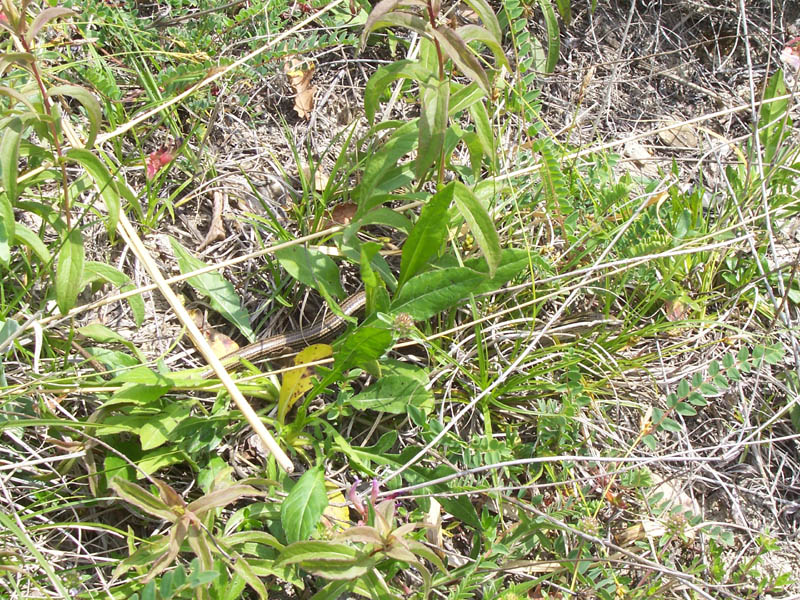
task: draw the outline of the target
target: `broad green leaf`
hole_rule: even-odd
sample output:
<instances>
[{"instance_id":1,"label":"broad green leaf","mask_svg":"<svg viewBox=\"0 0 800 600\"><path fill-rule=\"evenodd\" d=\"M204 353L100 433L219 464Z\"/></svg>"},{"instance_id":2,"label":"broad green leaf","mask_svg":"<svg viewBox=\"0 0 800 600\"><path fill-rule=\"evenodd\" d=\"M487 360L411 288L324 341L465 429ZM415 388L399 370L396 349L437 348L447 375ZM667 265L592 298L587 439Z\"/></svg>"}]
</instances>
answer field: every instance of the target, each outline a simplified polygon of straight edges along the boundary
<instances>
[{"instance_id":1,"label":"broad green leaf","mask_svg":"<svg viewBox=\"0 0 800 600\"><path fill-rule=\"evenodd\" d=\"M67 96L76 100L83 106L86 111L89 121L89 131L84 146L86 148L91 148L94 144L98 132L100 128L102 117L102 110L100 104L88 89L75 85L64 85L51 88L47 91L49 96Z\"/></svg>"},{"instance_id":2,"label":"broad green leaf","mask_svg":"<svg viewBox=\"0 0 800 600\"><path fill-rule=\"evenodd\" d=\"M428 170L440 158L444 144L448 117L448 109L450 86L448 80L439 81L432 78L421 85L421 100L422 108L419 120L418 143L418 152L415 167L415 174L418 181L423 181Z\"/></svg>"},{"instance_id":3,"label":"broad green leaf","mask_svg":"<svg viewBox=\"0 0 800 600\"><path fill-rule=\"evenodd\" d=\"M673 419L669 418L665 418L661 421L660 426L663 430L671 432L679 432L682 430L682 426L678 422Z\"/></svg>"},{"instance_id":4,"label":"broad green leaf","mask_svg":"<svg viewBox=\"0 0 800 600\"><path fill-rule=\"evenodd\" d=\"M384 375L357 395L351 398L348 402L352 407L358 410L371 410L396 414L405 414L409 405L420 407L427 404L427 413L432 407L433 396L430 391L426 389L425 384L414 378L403 375Z\"/></svg>"},{"instance_id":5,"label":"broad green leaf","mask_svg":"<svg viewBox=\"0 0 800 600\"><path fill-rule=\"evenodd\" d=\"M560 34L559 27L556 15L550 0L538 0L544 16L547 32L548 43L547 56L545 67L545 73L552 73L559 58L560 46Z\"/></svg>"},{"instance_id":6,"label":"broad green leaf","mask_svg":"<svg viewBox=\"0 0 800 600\"><path fill-rule=\"evenodd\" d=\"M417 61L403 59L378 68L368 81L364 93L364 102L365 114L370 125L374 125L374 120L380 98L394 81L402 78L406 78L421 82L425 81L435 75Z\"/></svg>"},{"instance_id":7,"label":"broad green leaf","mask_svg":"<svg viewBox=\"0 0 800 600\"><path fill-rule=\"evenodd\" d=\"M217 272L209 272L189 278L188 282L197 290L208 297L212 308L237 327L246 338L252 343L255 339L255 335L250 325L248 315L241 306L241 301L231 284L227 281ZM181 272L185 273L206 267L205 263L196 258L178 242L170 237L170 242L177 257Z\"/></svg>"},{"instance_id":8,"label":"broad green leaf","mask_svg":"<svg viewBox=\"0 0 800 600\"><path fill-rule=\"evenodd\" d=\"M312 250L299 245L295 245L275 252L275 256L286 271L293 277L304 284L317 290L327 298L341 299L346 295L340 281L339 270L335 262L327 255L317 250Z\"/></svg>"},{"instance_id":9,"label":"broad green leaf","mask_svg":"<svg viewBox=\"0 0 800 600\"><path fill-rule=\"evenodd\" d=\"M24 225L20 223L16 223L14 228L15 234L15 242L18 244L23 244L29 248L37 257L43 265L49 264L52 260L52 256L46 246L36 234ZM0 193L0 229L1 231L6 218L5 209L3 205L5 194ZM0 241L2 238L2 233L0 233Z\"/></svg>"},{"instance_id":10,"label":"broad green leaf","mask_svg":"<svg viewBox=\"0 0 800 600\"><path fill-rule=\"evenodd\" d=\"M399 290L412 277L420 272L440 250L446 239L448 222L447 211L453 199L455 191L455 182L450 182L433 196L424 206L416 223L403 246L398 286Z\"/></svg>"},{"instance_id":11,"label":"broad green leaf","mask_svg":"<svg viewBox=\"0 0 800 600\"><path fill-rule=\"evenodd\" d=\"M408 282L399 292L392 303L392 312L398 313L402 312L407 313L416 321L423 321L442 311L455 305L472 294L478 294L498 289L504 284L525 270L529 264L527 252L516 250L503 250L500 265L492 279L485 270L480 271L481 264L471 263L477 268L461 267L452 267L423 273L412 278Z\"/></svg>"},{"instance_id":12,"label":"broad green leaf","mask_svg":"<svg viewBox=\"0 0 800 600\"><path fill-rule=\"evenodd\" d=\"M120 210L120 192L111 174L105 165L95 154L88 150L80 148L73 148L67 151L66 156L82 165L93 179L104 201L108 215L107 229L111 238L115 236Z\"/></svg>"},{"instance_id":13,"label":"broad green leaf","mask_svg":"<svg viewBox=\"0 0 800 600\"><path fill-rule=\"evenodd\" d=\"M324 482L324 475L322 467L315 467L306 471L292 488L288 495L281 505L281 523L289 543L305 540L315 531L324 510L328 503Z\"/></svg>"},{"instance_id":14,"label":"broad green leaf","mask_svg":"<svg viewBox=\"0 0 800 600\"><path fill-rule=\"evenodd\" d=\"M184 452L169 446L164 446L145 452L143 456L137 463L139 470L137 473L137 478L144 478L143 474L151 475L161 469L176 464L187 462L192 464L191 458Z\"/></svg>"},{"instance_id":15,"label":"broad green leaf","mask_svg":"<svg viewBox=\"0 0 800 600\"><path fill-rule=\"evenodd\" d=\"M356 366L362 366L378 359L388 350L392 343L392 333L388 329L369 326L362 326L346 337L341 345L335 350L335 368L340 372Z\"/></svg>"},{"instance_id":16,"label":"broad green leaf","mask_svg":"<svg viewBox=\"0 0 800 600\"><path fill-rule=\"evenodd\" d=\"M180 423L185 418L189 416L191 409L188 403L181 403L177 404L170 404L161 412L155 415L151 415L147 422L141 427L139 434L142 450L151 450L161 446L170 440L170 435Z\"/></svg>"},{"instance_id":17,"label":"broad green leaf","mask_svg":"<svg viewBox=\"0 0 800 600\"><path fill-rule=\"evenodd\" d=\"M82 236L79 230L75 229L69 231L59 253L56 274L55 288L57 304L61 313L65 314L74 307L78 296L83 275L84 263L84 249Z\"/></svg>"},{"instance_id":18,"label":"broad green leaf","mask_svg":"<svg viewBox=\"0 0 800 600\"><path fill-rule=\"evenodd\" d=\"M45 9L37 15L26 31L24 37L28 45L31 45L33 40L40 30L51 21L57 18L76 14L75 12L67 8L61 7L51 7Z\"/></svg>"},{"instance_id":19,"label":"broad green leaf","mask_svg":"<svg viewBox=\"0 0 800 600\"><path fill-rule=\"evenodd\" d=\"M447 26L442 26L432 31L433 35L440 45L443 51L455 64L464 75L474 82L478 84L487 95L491 95L491 87L486 73L475 56L472 51L453 29Z\"/></svg>"},{"instance_id":20,"label":"broad green leaf","mask_svg":"<svg viewBox=\"0 0 800 600\"><path fill-rule=\"evenodd\" d=\"M168 385L157 385L141 383L124 383L117 391L113 393L110 399L103 403L102 408L108 408L112 406L129 404L142 406L146 406L161 398L172 387Z\"/></svg>"},{"instance_id":21,"label":"broad green leaf","mask_svg":"<svg viewBox=\"0 0 800 600\"><path fill-rule=\"evenodd\" d=\"M109 487L115 491L122 499L151 515L173 523L177 521L178 517L161 499L143 488L137 484L120 478L114 478L109 482Z\"/></svg>"},{"instance_id":22,"label":"broad green leaf","mask_svg":"<svg viewBox=\"0 0 800 600\"><path fill-rule=\"evenodd\" d=\"M501 250L499 237L493 221L487 210L469 188L459 181L454 181L455 187L453 197L460 213L467 223L478 245L481 249L487 262L490 277L494 277L501 260Z\"/></svg>"}]
</instances>

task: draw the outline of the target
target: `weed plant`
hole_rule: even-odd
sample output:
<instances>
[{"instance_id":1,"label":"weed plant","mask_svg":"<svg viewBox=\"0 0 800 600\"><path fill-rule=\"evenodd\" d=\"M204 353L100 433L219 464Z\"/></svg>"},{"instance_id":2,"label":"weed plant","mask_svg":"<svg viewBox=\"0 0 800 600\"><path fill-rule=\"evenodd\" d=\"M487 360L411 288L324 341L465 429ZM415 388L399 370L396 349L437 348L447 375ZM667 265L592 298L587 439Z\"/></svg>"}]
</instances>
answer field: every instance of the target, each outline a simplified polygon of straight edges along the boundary
<instances>
[{"instance_id":1,"label":"weed plant","mask_svg":"<svg viewBox=\"0 0 800 600\"><path fill-rule=\"evenodd\" d=\"M232 599L246 597L375 598L754 597L779 596L795 582L768 560L781 546L767 530L748 538L724 519L711 519L692 496L720 474L712 466L736 460L749 467L749 448L797 437L797 345L791 326L800 292L795 266L774 263L775 225L797 215L797 156L789 98L780 71L769 80L751 133L725 171L726 191L709 203L707 189L681 187L678 166L650 180L621 173L614 151L571 148L548 130L537 85L558 63L561 29L573 18L570 2L403 1L310 3L171 1L153 8L139 2L2 2L0 50L0 248L2 489L0 585L6 598ZM223 88L235 85L243 105L260 77L278 77L287 57L316 57L333 47L353 57L356 47L383 57L363 88L363 118L331 138L327 161L290 139L295 165L283 165L282 178L298 177L291 223L272 214L241 217L264 247L250 255L251 281L269 280L275 302L295 318L306 288L335 314L351 287L366 291L366 314L334 342L303 349L290 366L237 363L236 388L224 372L205 379L182 353L181 327L199 348L194 322L155 299L171 295L163 279L147 286L138 265L156 262L239 338L253 343L263 319L246 310L245 285L224 275L219 255L211 265L175 238L209 159L204 151ZM180 325L162 331L171 340L161 353L143 345L135 332L159 320ZM546 37L540 41L528 24L534 16L544 18ZM334 203L349 216L337 225L329 216ZM415 107L398 118L396 98ZM169 240L157 249L138 238ZM298 128L284 120L286 138Z\"/></svg>"}]
</instances>

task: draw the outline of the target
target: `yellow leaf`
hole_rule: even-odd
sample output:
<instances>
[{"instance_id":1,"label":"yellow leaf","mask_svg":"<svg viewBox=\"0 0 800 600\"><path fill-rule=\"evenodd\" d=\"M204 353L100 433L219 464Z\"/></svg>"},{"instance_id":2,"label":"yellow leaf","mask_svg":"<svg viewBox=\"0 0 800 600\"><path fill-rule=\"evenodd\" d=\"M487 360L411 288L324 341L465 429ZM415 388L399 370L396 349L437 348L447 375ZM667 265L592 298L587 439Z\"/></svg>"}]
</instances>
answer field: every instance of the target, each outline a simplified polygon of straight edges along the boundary
<instances>
[{"instance_id":1,"label":"yellow leaf","mask_svg":"<svg viewBox=\"0 0 800 600\"><path fill-rule=\"evenodd\" d=\"M328 493L328 505L323 512L323 522L328 530L339 530L351 527L350 524L349 510L342 492L337 490Z\"/></svg>"},{"instance_id":2,"label":"yellow leaf","mask_svg":"<svg viewBox=\"0 0 800 600\"><path fill-rule=\"evenodd\" d=\"M306 366L310 363L329 358L332 354L332 346L325 344L316 344L306 348L297 355L294 360L295 367L283 374L278 407L278 420L282 425L285 420L285 416L291 408L313 385L312 379L315 375L315 368Z\"/></svg>"}]
</instances>

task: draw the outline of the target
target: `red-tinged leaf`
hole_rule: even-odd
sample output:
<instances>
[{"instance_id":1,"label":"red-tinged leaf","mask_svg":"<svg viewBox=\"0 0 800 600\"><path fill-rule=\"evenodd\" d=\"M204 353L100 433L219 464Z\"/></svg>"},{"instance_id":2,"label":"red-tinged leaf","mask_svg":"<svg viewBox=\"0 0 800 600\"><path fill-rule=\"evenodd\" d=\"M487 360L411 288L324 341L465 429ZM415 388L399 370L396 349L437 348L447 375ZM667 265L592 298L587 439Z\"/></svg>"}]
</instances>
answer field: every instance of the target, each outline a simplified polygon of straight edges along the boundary
<instances>
[{"instance_id":1,"label":"red-tinged leaf","mask_svg":"<svg viewBox=\"0 0 800 600\"><path fill-rule=\"evenodd\" d=\"M439 43L443 51L469 79L477 83L487 95L491 95L491 88L487 74L475 56L466 44L458 35L454 30L446 26L442 26L432 31L434 37Z\"/></svg>"},{"instance_id":2,"label":"red-tinged leaf","mask_svg":"<svg viewBox=\"0 0 800 600\"><path fill-rule=\"evenodd\" d=\"M263 496L264 493L248 485L234 485L229 487L211 492L192 502L188 505L187 510L202 518L207 511L216 508L223 507L244 497L251 496Z\"/></svg>"},{"instance_id":3,"label":"red-tinged leaf","mask_svg":"<svg viewBox=\"0 0 800 600\"><path fill-rule=\"evenodd\" d=\"M66 314L69 310L75 306L80 289L80 284L83 276L84 262L85 257L82 236L76 228L67 233L64 243L59 253L56 274L55 288L57 305L62 314Z\"/></svg>"},{"instance_id":4,"label":"red-tinged leaf","mask_svg":"<svg viewBox=\"0 0 800 600\"><path fill-rule=\"evenodd\" d=\"M173 523L177 521L177 517L162 500L138 485L132 482L116 477L109 483L109 487L115 491L122 499L137 507L151 515Z\"/></svg>"},{"instance_id":5,"label":"red-tinged leaf","mask_svg":"<svg viewBox=\"0 0 800 600\"><path fill-rule=\"evenodd\" d=\"M57 18L77 14L73 11L63 7L52 7L44 10L34 19L25 35L25 39L28 44L31 44L32 40L47 23Z\"/></svg>"},{"instance_id":6,"label":"red-tinged leaf","mask_svg":"<svg viewBox=\"0 0 800 600\"><path fill-rule=\"evenodd\" d=\"M186 504L182 497L168 484L162 480L155 478L151 479L159 489L159 494L161 499L171 510L178 509L185 509Z\"/></svg>"},{"instance_id":7,"label":"red-tinged leaf","mask_svg":"<svg viewBox=\"0 0 800 600\"><path fill-rule=\"evenodd\" d=\"M345 544L329 541L313 540L311 541L303 541L290 544L283 549L276 560L276 566L280 566L290 564L295 564L314 559L320 560L339 561L348 561L356 557L358 553L356 549L351 546Z\"/></svg>"},{"instance_id":8,"label":"red-tinged leaf","mask_svg":"<svg viewBox=\"0 0 800 600\"><path fill-rule=\"evenodd\" d=\"M430 38L431 34L427 20L412 14L401 12L389 12L369 24L369 30L366 25L362 36L362 50L366 42L366 38L372 31L383 28L390 27L403 27L415 31L420 35L426 38ZM370 20L375 11L370 14Z\"/></svg>"},{"instance_id":9,"label":"red-tinged leaf","mask_svg":"<svg viewBox=\"0 0 800 600\"><path fill-rule=\"evenodd\" d=\"M147 179L152 179L158 172L161 168L169 164L177 155L177 151L183 141L179 139L174 142L165 144L155 151L150 153L146 160L146 175Z\"/></svg>"},{"instance_id":10,"label":"red-tinged leaf","mask_svg":"<svg viewBox=\"0 0 800 600\"><path fill-rule=\"evenodd\" d=\"M374 7L370 13L364 26L362 33L360 47L362 51L367 41L366 40L370 33L380 28L397 24L398 23L388 23L387 19L392 14L405 14L403 13L393 13L397 7L412 6L418 6L424 10L426 7L425 3L419 0L381 0ZM424 20L418 17L414 17L424 24ZM406 14L409 16L415 16Z\"/></svg>"},{"instance_id":11,"label":"red-tinged leaf","mask_svg":"<svg viewBox=\"0 0 800 600\"><path fill-rule=\"evenodd\" d=\"M340 533L337 537L339 539L365 543L370 543L379 546L383 544L383 540L380 534L375 528L368 526L357 526L355 527L351 527Z\"/></svg>"}]
</instances>

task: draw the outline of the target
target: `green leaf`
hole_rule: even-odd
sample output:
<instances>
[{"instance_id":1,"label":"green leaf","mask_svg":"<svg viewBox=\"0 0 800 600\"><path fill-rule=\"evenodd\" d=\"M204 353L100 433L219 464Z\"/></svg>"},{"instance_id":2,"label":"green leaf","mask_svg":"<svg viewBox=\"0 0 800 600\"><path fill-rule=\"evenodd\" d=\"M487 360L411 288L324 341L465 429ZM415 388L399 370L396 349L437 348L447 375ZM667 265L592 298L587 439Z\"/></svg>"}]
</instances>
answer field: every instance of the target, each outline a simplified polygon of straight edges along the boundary
<instances>
[{"instance_id":1,"label":"green leaf","mask_svg":"<svg viewBox=\"0 0 800 600\"><path fill-rule=\"evenodd\" d=\"M165 410L155 415L151 415L147 422L141 427L139 434L142 450L149 450L160 447L165 443L170 440L170 435L180 423L184 419L190 415L191 407L185 403L168 405Z\"/></svg>"},{"instance_id":2,"label":"green leaf","mask_svg":"<svg viewBox=\"0 0 800 600\"><path fill-rule=\"evenodd\" d=\"M560 33L557 18L552 6L550 0L537 0L543 12L547 31L548 44L547 56L545 68L545 73L552 73L559 58L560 46Z\"/></svg>"},{"instance_id":3,"label":"green leaf","mask_svg":"<svg viewBox=\"0 0 800 600\"><path fill-rule=\"evenodd\" d=\"M233 570L257 593L260 600L268 600L269 594L264 584L256 574L248 561L236 553L233 553L236 558L232 565Z\"/></svg>"},{"instance_id":4,"label":"green leaf","mask_svg":"<svg viewBox=\"0 0 800 600\"><path fill-rule=\"evenodd\" d=\"M0 175L6 198L5 202L11 206L15 205L18 195L17 185L19 150L20 144L25 125L21 117L15 117L6 123L0 147ZM7 244L14 239L13 220L5 224ZM4 220L7 215L3 214Z\"/></svg>"},{"instance_id":5,"label":"green leaf","mask_svg":"<svg viewBox=\"0 0 800 600\"><path fill-rule=\"evenodd\" d=\"M197 290L209 298L212 308L237 327L246 338L252 343L255 339L255 335L250 325L248 315L241 306L241 302L232 285L216 272L209 272L189 278L188 282ZM170 242L177 257L181 272L186 273L206 267L205 263L196 258L178 242L170 237Z\"/></svg>"},{"instance_id":6,"label":"green leaf","mask_svg":"<svg viewBox=\"0 0 800 600\"><path fill-rule=\"evenodd\" d=\"M361 51L365 47L367 38L372 32L378 29L395 26L407 28L417 32L423 37L427 37L426 32L427 22L419 16L393 10L403 3L399 0L381 0L372 10L364 26L361 37L360 47Z\"/></svg>"},{"instance_id":7,"label":"green leaf","mask_svg":"<svg viewBox=\"0 0 800 600\"><path fill-rule=\"evenodd\" d=\"M76 14L75 12L67 8L61 7L50 7L39 13L30 25L24 36L25 41L29 45L31 45L34 38L45 25L57 18Z\"/></svg>"},{"instance_id":8,"label":"green leaf","mask_svg":"<svg viewBox=\"0 0 800 600\"><path fill-rule=\"evenodd\" d=\"M318 466L308 470L297 482L281 505L281 523L289 543L305 540L314 532L324 511L328 504L328 499L325 489L323 468Z\"/></svg>"},{"instance_id":9,"label":"green leaf","mask_svg":"<svg viewBox=\"0 0 800 600\"><path fill-rule=\"evenodd\" d=\"M478 199L469 188L459 181L454 181L455 187L453 197L460 213L466 221L478 245L481 249L487 262L490 277L494 277L501 260L501 250L499 237L492 219L488 212Z\"/></svg>"},{"instance_id":10,"label":"green leaf","mask_svg":"<svg viewBox=\"0 0 800 600\"><path fill-rule=\"evenodd\" d=\"M643 436L642 441L645 446L652 451L655 451L657 444L656 438L651 434Z\"/></svg>"},{"instance_id":11,"label":"green leaf","mask_svg":"<svg viewBox=\"0 0 800 600\"><path fill-rule=\"evenodd\" d=\"M690 391L690 387L688 381L684 379L680 381L677 389L677 393L678 397L682 399L687 397Z\"/></svg>"},{"instance_id":12,"label":"green leaf","mask_svg":"<svg viewBox=\"0 0 800 600\"><path fill-rule=\"evenodd\" d=\"M27 238L32 243L36 243L29 239L34 236L38 242L37 248L40 250L43 248L47 256L49 256L47 249L41 241L26 228L26 232L19 233L23 226L15 224L15 217L12 205L9 201L6 193L0 191L0 264L7 267L10 262L10 249L13 241Z\"/></svg>"},{"instance_id":13,"label":"green leaf","mask_svg":"<svg viewBox=\"0 0 800 600\"><path fill-rule=\"evenodd\" d=\"M697 413L696 409L688 403L682 402L675 406L675 410L678 414L686 416L695 416Z\"/></svg>"},{"instance_id":14,"label":"green leaf","mask_svg":"<svg viewBox=\"0 0 800 600\"><path fill-rule=\"evenodd\" d=\"M0 76L4 74L11 65L16 64L23 68L26 68L36 60L33 54L24 52L13 52L9 53L4 53L0 54ZM31 111L35 113L35 111L31 106Z\"/></svg>"},{"instance_id":15,"label":"green leaf","mask_svg":"<svg viewBox=\"0 0 800 600\"><path fill-rule=\"evenodd\" d=\"M195 514L201 518L210 510L223 507L244 497L264 496L264 493L251 486L239 484L216 490L207 494L192 502L187 506L187 510ZM257 534L265 532L253 532Z\"/></svg>"},{"instance_id":16,"label":"green leaf","mask_svg":"<svg viewBox=\"0 0 800 600\"><path fill-rule=\"evenodd\" d=\"M74 229L67 233L66 238L59 253L57 266L55 286L57 306L63 315L75 306L78 295L81 290L80 285L82 280L84 267L84 247L80 230Z\"/></svg>"},{"instance_id":17,"label":"green leaf","mask_svg":"<svg viewBox=\"0 0 800 600\"><path fill-rule=\"evenodd\" d=\"M126 292L135 288L134 284L128 276L112 266L96 261L86 261L84 268L84 278L82 287L91 283L99 280L110 284L119 287L121 292ZM141 325L144 319L145 308L144 301L140 295L136 294L126 299L132 311L134 320L137 325ZM135 346L131 346L134 351L138 352Z\"/></svg>"},{"instance_id":18,"label":"green leaf","mask_svg":"<svg viewBox=\"0 0 800 600\"><path fill-rule=\"evenodd\" d=\"M666 431L673 432L679 432L683 430L682 426L678 422L673 419L669 418L664 418L660 424L660 428Z\"/></svg>"},{"instance_id":19,"label":"green leaf","mask_svg":"<svg viewBox=\"0 0 800 600\"><path fill-rule=\"evenodd\" d=\"M441 26L432 31L434 37L439 43L444 53L452 60L462 73L472 81L478 84L488 97L491 93L491 86L487 74L473 53L470 49L454 30L447 26Z\"/></svg>"},{"instance_id":20,"label":"green leaf","mask_svg":"<svg viewBox=\"0 0 800 600\"><path fill-rule=\"evenodd\" d=\"M408 405L419 406L426 404L432 404L433 397L430 391L426 389L425 384L414 378L403 375L384 375L361 392L350 399L348 403L358 410L371 410L395 414L406 414Z\"/></svg>"},{"instance_id":21,"label":"green leaf","mask_svg":"<svg viewBox=\"0 0 800 600\"><path fill-rule=\"evenodd\" d=\"M468 44L475 41L482 43L492 51L498 66L505 66L510 72L511 68L507 58L502 48L501 42L490 34L485 28L475 25L464 25L456 29L456 33L464 42Z\"/></svg>"},{"instance_id":22,"label":"green leaf","mask_svg":"<svg viewBox=\"0 0 800 600\"><path fill-rule=\"evenodd\" d=\"M78 329L78 333L90 339L103 343L118 343L123 345L130 349L134 353L141 363L146 362L146 358L133 343L126 339L118 333L103 325L98 323L93 323Z\"/></svg>"},{"instance_id":23,"label":"green leaf","mask_svg":"<svg viewBox=\"0 0 800 600\"><path fill-rule=\"evenodd\" d=\"M448 108L450 87L447 79L440 81L432 78L422 84L420 96L421 104L421 112L419 122L418 153L415 165L415 174L418 181L423 181L428 170L439 159L444 145L448 116Z\"/></svg>"},{"instance_id":24,"label":"green leaf","mask_svg":"<svg viewBox=\"0 0 800 600\"><path fill-rule=\"evenodd\" d=\"M478 16L485 27L498 44L502 44L503 37L501 27L495 14L488 2L485 0L463 0L465 4L471 7Z\"/></svg>"},{"instance_id":25,"label":"green leaf","mask_svg":"<svg viewBox=\"0 0 800 600\"><path fill-rule=\"evenodd\" d=\"M341 372L356 366L363 366L367 363L377 360L391 347L393 340L391 330L370 326L362 326L346 337L340 346L337 346L335 354L335 366L337 371Z\"/></svg>"},{"instance_id":26,"label":"green leaf","mask_svg":"<svg viewBox=\"0 0 800 600\"><path fill-rule=\"evenodd\" d=\"M36 234L24 225L20 223L15 223L15 243L27 246L37 257L43 265L49 264L52 260L52 256L46 246ZM2 231L6 217L5 214L5 208L3 205L5 194L0 194L0 241L2 238Z\"/></svg>"},{"instance_id":27,"label":"green leaf","mask_svg":"<svg viewBox=\"0 0 800 600\"><path fill-rule=\"evenodd\" d=\"M342 299L345 295L339 277L339 270L335 262L328 256L317 250L311 250L302 246L296 245L275 252L275 256L286 271L293 277L304 284L317 290L327 298Z\"/></svg>"},{"instance_id":28,"label":"green leaf","mask_svg":"<svg viewBox=\"0 0 800 600\"><path fill-rule=\"evenodd\" d=\"M47 91L50 97L57 96L68 96L78 101L85 108L89 121L89 132L83 148L91 148L94 144L98 132L100 128L102 117L102 110L100 104L88 89L75 85L64 85L51 88Z\"/></svg>"},{"instance_id":29,"label":"green leaf","mask_svg":"<svg viewBox=\"0 0 800 600\"><path fill-rule=\"evenodd\" d=\"M414 320L423 321L442 311L455 305L472 294L479 294L498 289L507 282L525 270L529 264L528 252L514 249L507 249L502 252L501 262L494 277L490 278L485 270L486 266L484 261L471 263L476 268L462 267L452 267L423 273L412 278L408 282L399 292L392 303L392 313L408 313Z\"/></svg>"},{"instance_id":30,"label":"green leaf","mask_svg":"<svg viewBox=\"0 0 800 600\"><path fill-rule=\"evenodd\" d=\"M88 150L80 148L72 148L66 152L66 157L82 165L93 179L104 201L108 214L107 229L111 238L115 236L120 210L120 192L111 174L103 162L94 154Z\"/></svg>"},{"instance_id":31,"label":"green leaf","mask_svg":"<svg viewBox=\"0 0 800 600\"><path fill-rule=\"evenodd\" d=\"M336 561L334 560L345 561L356 557L358 553L356 549L346 544L329 541L312 540L294 542L285 547L276 560L276 564L280 565L291 564L296 564L308 560L315 559Z\"/></svg>"},{"instance_id":32,"label":"green leaf","mask_svg":"<svg viewBox=\"0 0 800 600\"><path fill-rule=\"evenodd\" d=\"M368 81L364 91L364 102L365 114L370 125L373 126L376 112L381 97L393 82L402 78L410 79L422 83L435 75L424 67L420 62L407 59L403 59L378 68Z\"/></svg>"},{"instance_id":33,"label":"green leaf","mask_svg":"<svg viewBox=\"0 0 800 600\"><path fill-rule=\"evenodd\" d=\"M448 220L447 211L454 195L455 189L455 182L450 182L440 190L425 204L415 225L403 246L398 287L401 288L410 278L419 273L440 250L447 237Z\"/></svg>"}]
</instances>

